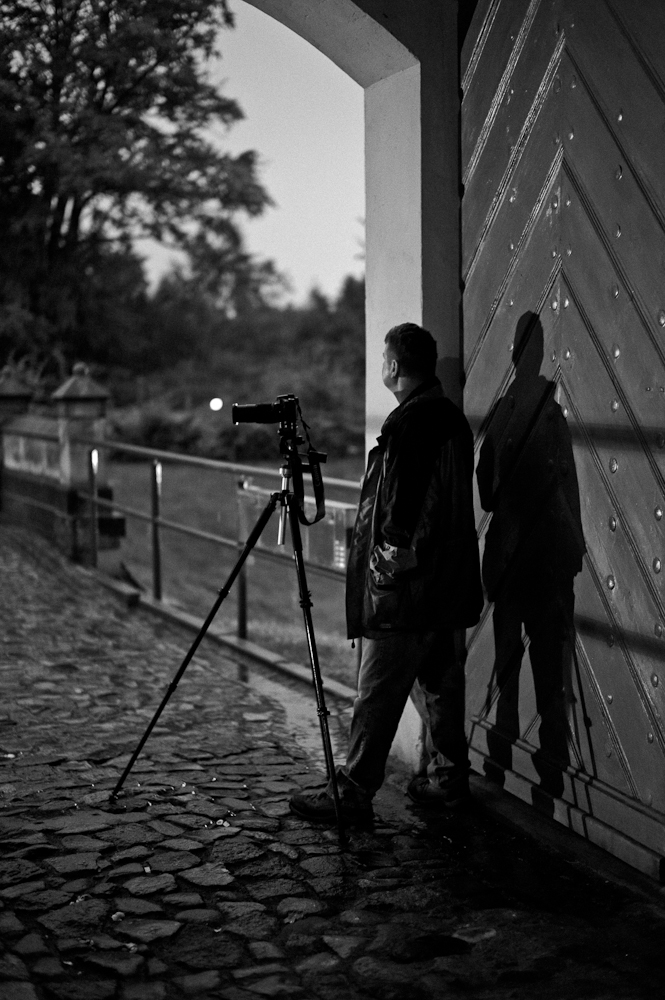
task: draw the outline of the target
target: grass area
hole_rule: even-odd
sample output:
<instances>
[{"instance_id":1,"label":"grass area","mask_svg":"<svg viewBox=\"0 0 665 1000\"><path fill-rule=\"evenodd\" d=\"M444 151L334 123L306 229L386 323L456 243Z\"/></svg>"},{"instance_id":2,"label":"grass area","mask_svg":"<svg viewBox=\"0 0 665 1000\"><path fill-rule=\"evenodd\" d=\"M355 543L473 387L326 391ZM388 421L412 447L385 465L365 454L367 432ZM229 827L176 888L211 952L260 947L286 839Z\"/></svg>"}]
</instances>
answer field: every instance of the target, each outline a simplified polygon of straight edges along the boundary
<instances>
[{"instance_id":1,"label":"grass area","mask_svg":"<svg viewBox=\"0 0 665 1000\"><path fill-rule=\"evenodd\" d=\"M299 663L308 664L308 654L294 566L286 563L282 566L253 555L248 561L248 638ZM163 518L234 539L238 538L238 501L237 478L219 470L164 464L161 509ZM164 529L161 538L163 595L203 620L238 557L234 550ZM307 567L307 578L312 596L315 633L323 675L355 686L356 652L345 638L344 581L327 578ZM150 466L146 463L113 463L108 468L116 502L150 513ZM133 576L149 591L153 585L150 524L127 517L127 537L123 540L120 557ZM328 475L356 482L363 471L358 460L337 460L325 468ZM237 594L233 590L222 606L215 621L227 632L236 634ZM325 521L303 530L303 542L314 550L329 548ZM275 545L278 521L276 513L263 533L269 546ZM330 490L330 498L356 502L358 492ZM277 477L257 477L254 484L272 489L279 488ZM248 523L253 524L257 516L251 511ZM274 472L277 462L267 467Z\"/></svg>"}]
</instances>

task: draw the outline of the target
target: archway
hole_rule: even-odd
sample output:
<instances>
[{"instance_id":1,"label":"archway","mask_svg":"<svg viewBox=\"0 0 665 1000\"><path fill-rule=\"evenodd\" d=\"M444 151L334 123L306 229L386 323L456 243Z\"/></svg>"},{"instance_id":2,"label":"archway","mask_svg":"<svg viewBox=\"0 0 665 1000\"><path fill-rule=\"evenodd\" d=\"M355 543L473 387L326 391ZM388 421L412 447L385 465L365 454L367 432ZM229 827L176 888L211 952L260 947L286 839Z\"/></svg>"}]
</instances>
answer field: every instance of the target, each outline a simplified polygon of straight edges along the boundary
<instances>
[{"instance_id":1,"label":"archway","mask_svg":"<svg viewBox=\"0 0 665 1000\"><path fill-rule=\"evenodd\" d=\"M439 343L439 375L449 396L461 403L460 358L460 252L459 97L457 3L420 0L417 18L400 0L248 0L253 5L284 24L319 49L365 89L366 260L366 443L371 447L394 400L380 381L384 334L394 324L410 319L429 328ZM422 727L419 717L409 701L393 747L403 759L416 764Z\"/></svg>"},{"instance_id":2,"label":"archway","mask_svg":"<svg viewBox=\"0 0 665 1000\"><path fill-rule=\"evenodd\" d=\"M380 380L383 338L388 327L409 319L427 326L439 341L439 374L449 395L459 400L459 185L457 5L426 0L419 7L418 18L411 17L406 5L383 0L325 0L248 0L254 6L283 23L319 49L365 89L366 238L367 323L366 436L371 446L393 401Z\"/></svg>"}]
</instances>

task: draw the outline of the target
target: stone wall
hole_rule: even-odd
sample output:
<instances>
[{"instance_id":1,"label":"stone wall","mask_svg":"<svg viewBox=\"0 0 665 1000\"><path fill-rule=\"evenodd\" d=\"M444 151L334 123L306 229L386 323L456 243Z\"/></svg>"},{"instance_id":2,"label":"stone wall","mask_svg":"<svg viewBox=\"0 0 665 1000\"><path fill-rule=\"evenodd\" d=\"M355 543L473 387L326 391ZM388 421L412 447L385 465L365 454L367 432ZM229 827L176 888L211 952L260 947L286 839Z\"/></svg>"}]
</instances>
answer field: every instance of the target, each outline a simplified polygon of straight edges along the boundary
<instances>
[{"instance_id":1,"label":"stone wall","mask_svg":"<svg viewBox=\"0 0 665 1000\"><path fill-rule=\"evenodd\" d=\"M107 393L91 379L85 366L76 365L72 375L49 399L37 399L6 369L0 376L0 432L2 439L2 463L0 469L0 517L4 522L28 527L48 539L71 559L94 564L97 549L116 547L124 531L124 520L104 507L96 511L94 540L91 501L91 450L95 451L94 492L99 499L112 501L112 492L106 481L106 448L93 446L105 442L107 427Z\"/></svg>"}]
</instances>

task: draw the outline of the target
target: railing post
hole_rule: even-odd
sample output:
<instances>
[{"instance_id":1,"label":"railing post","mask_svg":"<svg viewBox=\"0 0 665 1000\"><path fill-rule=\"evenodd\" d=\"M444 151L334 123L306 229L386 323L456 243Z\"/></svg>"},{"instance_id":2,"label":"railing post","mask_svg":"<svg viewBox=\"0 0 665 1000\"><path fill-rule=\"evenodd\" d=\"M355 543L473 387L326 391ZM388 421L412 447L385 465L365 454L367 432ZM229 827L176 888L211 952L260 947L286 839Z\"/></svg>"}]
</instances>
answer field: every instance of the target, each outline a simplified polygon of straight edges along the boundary
<instances>
[{"instance_id":1,"label":"railing post","mask_svg":"<svg viewBox=\"0 0 665 1000\"><path fill-rule=\"evenodd\" d=\"M95 448L91 448L88 453L88 471L90 515L90 558L92 567L97 569L98 561L98 516L97 493L97 475L99 464L99 451Z\"/></svg>"},{"instance_id":2,"label":"railing post","mask_svg":"<svg viewBox=\"0 0 665 1000\"><path fill-rule=\"evenodd\" d=\"M151 523L153 594L154 600L162 601L162 582L161 563L160 530L159 522L160 514L160 505L162 478L162 463L154 458L151 465Z\"/></svg>"},{"instance_id":3,"label":"railing post","mask_svg":"<svg viewBox=\"0 0 665 1000\"><path fill-rule=\"evenodd\" d=\"M246 564L243 564L236 580L237 592L237 637L241 639L247 639L247 575ZM238 544L238 550L241 551L245 543L241 536L243 534L242 527L242 520L239 516L238 521L239 533ZM239 490L244 489L245 483L244 478L237 481Z\"/></svg>"},{"instance_id":4,"label":"railing post","mask_svg":"<svg viewBox=\"0 0 665 1000\"><path fill-rule=\"evenodd\" d=\"M237 634L238 638L247 639L247 579L245 566L243 566L240 571L237 579L238 597L237 626Z\"/></svg>"}]
</instances>

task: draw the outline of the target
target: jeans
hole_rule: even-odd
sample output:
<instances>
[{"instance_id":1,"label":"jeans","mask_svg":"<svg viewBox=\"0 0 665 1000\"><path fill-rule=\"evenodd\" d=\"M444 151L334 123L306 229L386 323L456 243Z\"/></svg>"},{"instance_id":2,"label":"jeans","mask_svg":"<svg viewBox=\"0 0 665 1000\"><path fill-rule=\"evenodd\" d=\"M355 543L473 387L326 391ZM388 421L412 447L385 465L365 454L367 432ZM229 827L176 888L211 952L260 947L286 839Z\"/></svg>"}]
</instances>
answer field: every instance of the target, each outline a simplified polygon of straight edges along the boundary
<instances>
[{"instance_id":1,"label":"jeans","mask_svg":"<svg viewBox=\"0 0 665 1000\"><path fill-rule=\"evenodd\" d=\"M427 771L430 780L441 783L468 772L469 766L467 743L464 726L465 704L465 631L445 631L424 633L396 633L375 639L364 639L358 683L358 694L354 704L347 761L340 773L340 787L350 784L355 792L371 799L383 782L387 758L405 705L411 691L414 703L427 725L426 747L428 756Z\"/></svg>"}]
</instances>

